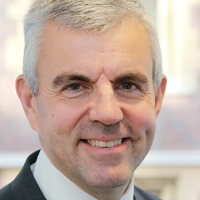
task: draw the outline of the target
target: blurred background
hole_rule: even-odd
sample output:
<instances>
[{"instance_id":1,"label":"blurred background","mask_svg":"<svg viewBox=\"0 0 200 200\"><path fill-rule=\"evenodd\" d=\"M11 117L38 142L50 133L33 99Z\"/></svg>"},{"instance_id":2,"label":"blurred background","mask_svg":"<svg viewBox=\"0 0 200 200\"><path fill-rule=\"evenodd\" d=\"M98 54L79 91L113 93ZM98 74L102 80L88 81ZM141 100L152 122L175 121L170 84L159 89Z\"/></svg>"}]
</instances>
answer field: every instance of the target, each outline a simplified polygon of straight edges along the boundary
<instances>
[{"instance_id":1,"label":"blurred background","mask_svg":"<svg viewBox=\"0 0 200 200\"><path fill-rule=\"evenodd\" d=\"M167 93L164 100L162 109L157 121L157 127L155 139L152 149L142 164L135 172L135 181L137 185L158 195L165 200L200 200L200 0L141 0L155 21L159 35L163 58L163 64L164 72L168 78L168 82ZM23 29L22 25L23 17L32 0L0 0L0 103L0 188L12 180L16 175L22 166L27 156L32 152L40 148L37 132L32 131L25 116L20 103L15 92L15 79L22 71L23 48L24 44L23 37Z\"/></svg>"}]
</instances>

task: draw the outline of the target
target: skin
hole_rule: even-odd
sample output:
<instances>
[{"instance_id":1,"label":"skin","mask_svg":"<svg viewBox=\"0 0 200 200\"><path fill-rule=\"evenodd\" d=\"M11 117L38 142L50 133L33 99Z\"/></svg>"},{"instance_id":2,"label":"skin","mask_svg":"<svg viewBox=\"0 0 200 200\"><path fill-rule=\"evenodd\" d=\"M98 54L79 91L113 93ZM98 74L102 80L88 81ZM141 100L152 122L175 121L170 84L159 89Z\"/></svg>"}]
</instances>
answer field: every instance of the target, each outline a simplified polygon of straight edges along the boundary
<instances>
[{"instance_id":1,"label":"skin","mask_svg":"<svg viewBox=\"0 0 200 200\"><path fill-rule=\"evenodd\" d=\"M144 27L136 22L125 22L116 26L102 34L96 35L85 33L66 27L60 28L59 22L53 21L45 25L41 39L40 52L40 60L37 67L39 82L39 92L37 96L32 95L22 75L17 78L16 85L17 92L31 126L39 135L42 147L54 166L85 191L98 199L120 199L127 187L134 171L140 164L150 149L154 138L156 118L160 110L166 86L166 79L164 75L156 96L152 79L152 59L148 37ZM106 141L123 139L122 144L109 148L102 148L89 145L86 140L92 140Z\"/></svg>"}]
</instances>

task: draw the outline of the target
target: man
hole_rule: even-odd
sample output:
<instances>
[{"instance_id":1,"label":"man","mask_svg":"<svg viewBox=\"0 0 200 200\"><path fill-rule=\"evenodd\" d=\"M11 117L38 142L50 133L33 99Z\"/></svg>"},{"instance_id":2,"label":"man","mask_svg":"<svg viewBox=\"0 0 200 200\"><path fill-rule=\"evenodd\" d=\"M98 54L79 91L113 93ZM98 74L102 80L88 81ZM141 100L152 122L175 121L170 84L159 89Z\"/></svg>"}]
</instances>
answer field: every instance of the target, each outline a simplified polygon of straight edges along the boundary
<instances>
[{"instance_id":1,"label":"man","mask_svg":"<svg viewBox=\"0 0 200 200\"><path fill-rule=\"evenodd\" d=\"M135 0L36 0L26 16L25 21L25 45L23 74L18 77L16 83L16 89L31 127L38 132L42 149L29 157L20 173L14 181L0 191L0 199L7 200L42 200L87 199L91 200L96 199L101 200L160 199L155 196L134 186L134 180L133 173L143 160L149 151L153 141L155 130L155 122L161 107L166 85L166 78L162 73L160 49L156 33L150 17L139 2Z\"/></svg>"}]
</instances>

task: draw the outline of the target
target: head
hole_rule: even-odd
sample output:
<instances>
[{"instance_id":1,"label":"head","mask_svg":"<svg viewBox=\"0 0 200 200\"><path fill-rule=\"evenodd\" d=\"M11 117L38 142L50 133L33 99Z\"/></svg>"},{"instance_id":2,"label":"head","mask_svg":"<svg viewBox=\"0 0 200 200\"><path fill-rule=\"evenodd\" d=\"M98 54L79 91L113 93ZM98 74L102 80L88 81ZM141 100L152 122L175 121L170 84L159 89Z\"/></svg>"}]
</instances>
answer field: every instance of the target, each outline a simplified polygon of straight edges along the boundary
<instances>
[{"instance_id":1,"label":"head","mask_svg":"<svg viewBox=\"0 0 200 200\"><path fill-rule=\"evenodd\" d=\"M38 49L41 41L40 40L42 30L47 22L53 20L59 21L60 25L78 29L84 32L100 34L121 23L125 20L134 20L142 24L147 32L151 48L153 64L153 72L152 70L155 92L156 92L161 82L163 70L162 69L162 61L160 48L157 33L152 19L139 1L135 0L113 0L109 1L105 0L100 1L90 0L79 0L75 1L67 0L50 0L42 1L36 0L27 14L24 21L25 48L24 53L23 72L28 85L34 95L37 95L39 80L37 74L37 64L40 58Z\"/></svg>"},{"instance_id":2,"label":"head","mask_svg":"<svg viewBox=\"0 0 200 200\"><path fill-rule=\"evenodd\" d=\"M17 92L31 126L39 135L41 144L45 152L55 167L84 190L99 199L107 199L104 197L113 194L117 195L113 199L119 199L127 187L134 171L140 164L149 151L153 141L155 130L155 122L161 107L167 79L162 75L161 58L158 40L151 19L138 1L116 0L89 1L53 0L43 1L39 0L34 3L25 20L25 33L26 41L24 65L24 75L19 76L16 83Z\"/></svg>"}]
</instances>

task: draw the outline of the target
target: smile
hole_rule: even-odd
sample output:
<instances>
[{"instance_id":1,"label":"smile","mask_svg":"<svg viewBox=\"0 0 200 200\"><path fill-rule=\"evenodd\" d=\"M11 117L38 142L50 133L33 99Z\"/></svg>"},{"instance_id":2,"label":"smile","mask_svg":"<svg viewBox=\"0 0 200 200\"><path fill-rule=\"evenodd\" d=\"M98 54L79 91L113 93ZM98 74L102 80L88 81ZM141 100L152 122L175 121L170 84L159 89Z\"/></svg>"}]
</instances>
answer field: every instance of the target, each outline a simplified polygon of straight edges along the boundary
<instances>
[{"instance_id":1,"label":"smile","mask_svg":"<svg viewBox=\"0 0 200 200\"><path fill-rule=\"evenodd\" d=\"M122 143L122 139L117 139L119 140L114 140L106 142L97 140L86 140L86 142L92 146L94 146L104 148L109 148L113 147L117 145L120 145Z\"/></svg>"}]
</instances>

